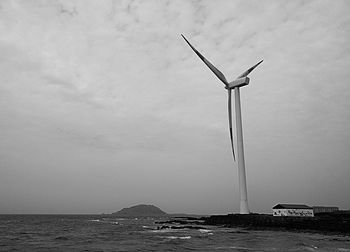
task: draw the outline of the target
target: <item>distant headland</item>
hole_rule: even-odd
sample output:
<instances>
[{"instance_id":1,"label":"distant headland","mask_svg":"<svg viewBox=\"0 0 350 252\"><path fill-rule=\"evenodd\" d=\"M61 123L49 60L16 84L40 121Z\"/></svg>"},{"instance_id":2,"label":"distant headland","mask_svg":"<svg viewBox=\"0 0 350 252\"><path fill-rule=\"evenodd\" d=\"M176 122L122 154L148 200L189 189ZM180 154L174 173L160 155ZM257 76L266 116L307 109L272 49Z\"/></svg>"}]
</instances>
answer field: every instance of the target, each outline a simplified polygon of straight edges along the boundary
<instances>
[{"instance_id":1,"label":"distant headland","mask_svg":"<svg viewBox=\"0 0 350 252\"><path fill-rule=\"evenodd\" d=\"M140 204L131 207L120 209L122 210L112 213L111 215L119 217L148 217L165 216L168 214L159 208L153 205Z\"/></svg>"}]
</instances>

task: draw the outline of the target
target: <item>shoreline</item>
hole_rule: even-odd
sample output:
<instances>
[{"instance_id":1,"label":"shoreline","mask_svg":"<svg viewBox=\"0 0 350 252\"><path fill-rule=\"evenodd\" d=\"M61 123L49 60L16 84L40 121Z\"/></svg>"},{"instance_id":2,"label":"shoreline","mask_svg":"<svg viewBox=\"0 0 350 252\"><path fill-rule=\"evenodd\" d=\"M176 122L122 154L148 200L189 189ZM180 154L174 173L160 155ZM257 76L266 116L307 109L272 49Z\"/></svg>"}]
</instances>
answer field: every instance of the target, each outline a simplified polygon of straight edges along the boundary
<instances>
[{"instance_id":1,"label":"shoreline","mask_svg":"<svg viewBox=\"0 0 350 252\"><path fill-rule=\"evenodd\" d=\"M339 235L350 236L350 212L340 212L319 214L314 217L302 217L280 216L274 216L267 214L258 214L254 213L245 215L238 214L218 215L214 215L207 217L196 218L180 217L173 217L169 219L171 220L158 222L158 224L172 224L190 226L188 225L198 226L208 225L211 226L221 226L229 228L243 228L247 230L262 230L279 231L298 232L315 233L331 235ZM170 225L166 227L172 228Z\"/></svg>"}]
</instances>

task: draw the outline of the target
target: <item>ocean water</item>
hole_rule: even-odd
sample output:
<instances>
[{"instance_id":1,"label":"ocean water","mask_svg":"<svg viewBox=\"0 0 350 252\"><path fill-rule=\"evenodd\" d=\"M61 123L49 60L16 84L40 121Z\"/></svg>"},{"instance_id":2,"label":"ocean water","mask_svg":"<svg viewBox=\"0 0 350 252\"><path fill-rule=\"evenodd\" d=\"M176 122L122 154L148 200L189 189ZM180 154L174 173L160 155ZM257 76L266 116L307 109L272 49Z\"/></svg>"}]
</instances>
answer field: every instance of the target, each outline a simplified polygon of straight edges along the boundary
<instances>
[{"instance_id":1,"label":"ocean water","mask_svg":"<svg viewBox=\"0 0 350 252\"><path fill-rule=\"evenodd\" d=\"M255 231L236 228L229 228L210 226L203 226L199 229L172 229L168 228L158 229L162 224L155 223L166 219L141 218L137 219L105 218L95 215L0 215L0 251L220 251L333 251L350 252L350 236L338 235L329 235L310 233L298 233L278 231Z\"/></svg>"}]
</instances>

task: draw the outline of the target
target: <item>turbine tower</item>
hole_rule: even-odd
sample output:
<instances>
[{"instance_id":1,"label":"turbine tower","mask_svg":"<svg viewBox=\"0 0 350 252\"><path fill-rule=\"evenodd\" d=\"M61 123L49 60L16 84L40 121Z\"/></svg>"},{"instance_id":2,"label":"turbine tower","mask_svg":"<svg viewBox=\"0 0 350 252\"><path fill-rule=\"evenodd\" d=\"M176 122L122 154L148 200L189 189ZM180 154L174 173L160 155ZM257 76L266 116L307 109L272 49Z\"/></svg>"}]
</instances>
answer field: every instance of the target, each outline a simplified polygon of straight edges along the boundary
<instances>
[{"instance_id":1,"label":"turbine tower","mask_svg":"<svg viewBox=\"0 0 350 252\"><path fill-rule=\"evenodd\" d=\"M234 162L236 160L235 155L233 139L232 128L232 115L231 92L234 88L235 96L235 106L236 124L237 146L238 151L237 152L238 174L239 178L240 206L240 214L249 214L247 191L246 179L245 164L244 155L243 140L242 123L241 112L240 91L240 87L244 86L249 84L250 79L247 77L249 73L253 71L259 64L263 62L262 60L247 70L237 77L234 81L230 82L227 81L223 73L220 71L213 65L200 53L195 49L185 37L181 33L181 35L187 43L192 49L199 57L209 68L224 84L228 92L228 110L229 128L231 144Z\"/></svg>"}]
</instances>

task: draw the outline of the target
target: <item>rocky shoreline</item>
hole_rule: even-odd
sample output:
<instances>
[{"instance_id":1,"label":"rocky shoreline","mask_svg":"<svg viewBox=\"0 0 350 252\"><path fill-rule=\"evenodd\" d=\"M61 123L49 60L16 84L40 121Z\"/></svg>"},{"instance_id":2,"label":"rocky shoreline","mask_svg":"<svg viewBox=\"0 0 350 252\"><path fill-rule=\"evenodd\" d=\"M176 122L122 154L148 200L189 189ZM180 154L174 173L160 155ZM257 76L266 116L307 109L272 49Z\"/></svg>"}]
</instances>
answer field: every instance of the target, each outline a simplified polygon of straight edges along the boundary
<instances>
[{"instance_id":1,"label":"rocky shoreline","mask_svg":"<svg viewBox=\"0 0 350 252\"><path fill-rule=\"evenodd\" d=\"M301 232L312 232L332 234L338 234L350 236L350 211L339 211L339 212L319 214L314 217L300 217L278 216L274 216L266 214L254 214L242 215L238 214L218 215L214 215L207 217L196 218L182 217L177 218L175 217L167 221L159 222L157 224L163 224L164 228L179 228L177 225L183 225L183 227L197 229L204 225L216 225L228 227L239 227L254 230L271 230ZM171 226L173 224L177 226Z\"/></svg>"}]
</instances>

